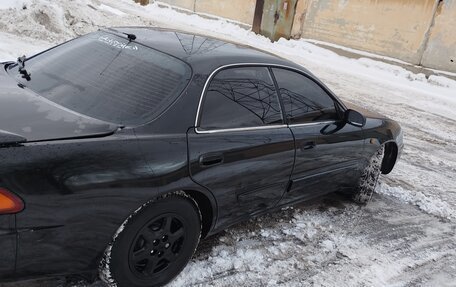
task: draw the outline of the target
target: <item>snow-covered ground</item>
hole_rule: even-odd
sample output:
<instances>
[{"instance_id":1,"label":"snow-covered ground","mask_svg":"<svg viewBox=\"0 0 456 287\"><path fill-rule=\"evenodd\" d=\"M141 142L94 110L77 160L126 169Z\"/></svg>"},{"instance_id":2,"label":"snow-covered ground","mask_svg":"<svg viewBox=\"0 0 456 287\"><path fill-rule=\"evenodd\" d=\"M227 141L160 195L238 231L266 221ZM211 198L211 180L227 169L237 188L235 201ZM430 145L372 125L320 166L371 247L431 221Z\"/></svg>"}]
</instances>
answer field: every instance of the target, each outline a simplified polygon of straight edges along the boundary
<instances>
[{"instance_id":1,"label":"snow-covered ground","mask_svg":"<svg viewBox=\"0 0 456 287\"><path fill-rule=\"evenodd\" d=\"M348 59L303 40L281 40L275 43L224 20L211 20L195 15L188 15L154 5L142 7L129 0L81 0L75 1L53 0L0 0L0 60L12 60L23 54L29 55L68 39L107 26L144 25L174 28L212 36L261 48L301 64L318 76L343 99L384 114L400 122L405 132L405 148L401 160L390 175L382 177L377 193L367 207L361 208L352 203L333 195L237 225L220 234L203 241L193 260L171 286L271 286L279 284L287 286L456 286L456 81L444 77L415 74L397 66L366 58ZM84 286L90 283L59 278L35 283L11 284L7 286ZM100 281L93 286L103 286Z\"/></svg>"}]
</instances>

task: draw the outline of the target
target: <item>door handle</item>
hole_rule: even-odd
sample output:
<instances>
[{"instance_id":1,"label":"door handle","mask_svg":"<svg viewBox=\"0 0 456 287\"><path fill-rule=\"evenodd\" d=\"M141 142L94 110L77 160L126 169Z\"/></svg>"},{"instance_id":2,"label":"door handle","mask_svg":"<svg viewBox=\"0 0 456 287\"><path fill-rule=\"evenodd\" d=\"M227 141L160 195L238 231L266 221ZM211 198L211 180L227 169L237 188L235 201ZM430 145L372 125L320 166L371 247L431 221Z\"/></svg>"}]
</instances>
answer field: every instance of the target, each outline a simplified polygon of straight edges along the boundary
<instances>
[{"instance_id":1,"label":"door handle","mask_svg":"<svg viewBox=\"0 0 456 287\"><path fill-rule=\"evenodd\" d=\"M200 166L204 167L211 166L223 163L223 158L224 160L223 154L219 153L216 153L212 154L205 154L200 156L199 160Z\"/></svg>"},{"instance_id":2,"label":"door handle","mask_svg":"<svg viewBox=\"0 0 456 287\"><path fill-rule=\"evenodd\" d=\"M307 142L302 145L301 145L300 149L303 150L307 150L312 149L316 147L316 143L313 141L309 141L311 142Z\"/></svg>"}]
</instances>

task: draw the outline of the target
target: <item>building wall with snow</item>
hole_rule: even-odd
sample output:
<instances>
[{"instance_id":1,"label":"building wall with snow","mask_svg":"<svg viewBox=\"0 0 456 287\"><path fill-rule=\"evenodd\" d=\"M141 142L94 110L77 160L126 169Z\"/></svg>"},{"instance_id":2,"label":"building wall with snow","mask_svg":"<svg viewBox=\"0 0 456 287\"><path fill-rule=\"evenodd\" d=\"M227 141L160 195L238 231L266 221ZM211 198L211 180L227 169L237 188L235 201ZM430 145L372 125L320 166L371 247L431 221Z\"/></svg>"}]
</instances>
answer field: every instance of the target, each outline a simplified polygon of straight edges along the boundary
<instances>
[{"instance_id":1,"label":"building wall with snow","mask_svg":"<svg viewBox=\"0 0 456 287\"><path fill-rule=\"evenodd\" d=\"M379 1L371 0L308 0L307 9L302 27L301 37L319 40L401 59L414 64L419 64L424 46L424 40L431 24L437 1L433 0L383 0Z\"/></svg>"},{"instance_id":2,"label":"building wall with snow","mask_svg":"<svg viewBox=\"0 0 456 287\"><path fill-rule=\"evenodd\" d=\"M298 0L292 30L292 36L296 38L302 37L332 43L399 59L414 64L420 64L426 67L456 72L456 0ZM186 9L193 12L218 16L249 25L253 23L256 0L158 0L160 2Z\"/></svg>"},{"instance_id":3,"label":"building wall with snow","mask_svg":"<svg viewBox=\"0 0 456 287\"><path fill-rule=\"evenodd\" d=\"M227 18L236 21L250 25L252 25L253 21L256 1L254 0L234 0L224 1L202 0L195 0L195 12L211 14Z\"/></svg>"},{"instance_id":4,"label":"building wall with snow","mask_svg":"<svg viewBox=\"0 0 456 287\"><path fill-rule=\"evenodd\" d=\"M256 2L256 0L221 0L217 1L209 0L160 0L156 2L165 3L174 6L190 10L197 13L214 15L220 17L226 18L233 21L238 22L249 25L252 25L253 21Z\"/></svg>"},{"instance_id":5,"label":"building wall with snow","mask_svg":"<svg viewBox=\"0 0 456 287\"><path fill-rule=\"evenodd\" d=\"M195 0L161 0L156 2L160 2L165 3L167 4L178 7L193 11L194 11L195 4Z\"/></svg>"},{"instance_id":6,"label":"building wall with snow","mask_svg":"<svg viewBox=\"0 0 456 287\"><path fill-rule=\"evenodd\" d=\"M439 6L435 15L434 24L430 30L428 42L422 58L421 65L432 68L456 72L456 1L452 0L444 0Z\"/></svg>"},{"instance_id":7,"label":"building wall with snow","mask_svg":"<svg viewBox=\"0 0 456 287\"><path fill-rule=\"evenodd\" d=\"M456 0L351 0L299 0L303 3L298 5L293 30L295 36L319 40L395 58L403 60L413 64L422 64L427 67L452 71L456 71L455 57L456 45Z\"/></svg>"}]
</instances>

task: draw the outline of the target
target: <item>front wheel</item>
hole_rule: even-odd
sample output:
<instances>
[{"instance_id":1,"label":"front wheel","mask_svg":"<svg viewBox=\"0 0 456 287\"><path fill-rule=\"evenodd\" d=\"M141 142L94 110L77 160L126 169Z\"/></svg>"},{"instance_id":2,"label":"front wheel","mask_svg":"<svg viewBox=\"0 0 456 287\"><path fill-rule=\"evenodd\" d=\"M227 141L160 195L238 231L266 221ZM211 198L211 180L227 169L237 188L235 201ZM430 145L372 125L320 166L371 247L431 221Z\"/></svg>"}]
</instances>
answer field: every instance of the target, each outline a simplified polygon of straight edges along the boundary
<instances>
[{"instance_id":1,"label":"front wheel","mask_svg":"<svg viewBox=\"0 0 456 287\"><path fill-rule=\"evenodd\" d=\"M109 286L126 287L143 287L162 286L169 282L181 272L191 258L199 242L201 231L201 217L196 204L191 198L180 195L172 195L145 205L127 219L114 237L113 241L106 250L100 268L100 276Z\"/></svg>"},{"instance_id":2,"label":"front wheel","mask_svg":"<svg viewBox=\"0 0 456 287\"><path fill-rule=\"evenodd\" d=\"M381 167L384 154L384 146L382 145L376 152L369 161L361 176L357 186L352 196L353 201L360 204L365 204L369 202L375 190L381 171Z\"/></svg>"}]
</instances>

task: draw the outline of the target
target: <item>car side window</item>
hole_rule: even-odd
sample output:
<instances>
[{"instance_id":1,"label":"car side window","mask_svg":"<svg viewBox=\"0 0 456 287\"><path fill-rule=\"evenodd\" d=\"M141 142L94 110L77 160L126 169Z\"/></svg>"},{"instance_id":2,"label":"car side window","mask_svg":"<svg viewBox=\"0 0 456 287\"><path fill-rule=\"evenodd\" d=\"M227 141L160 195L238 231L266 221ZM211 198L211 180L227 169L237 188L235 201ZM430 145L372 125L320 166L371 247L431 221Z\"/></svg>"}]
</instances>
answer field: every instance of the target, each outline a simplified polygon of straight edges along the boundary
<instances>
[{"instance_id":1,"label":"car side window","mask_svg":"<svg viewBox=\"0 0 456 287\"><path fill-rule=\"evenodd\" d=\"M205 130L256 127L283 123L280 105L274 83L267 67L241 67L225 69L217 73L210 83L203 99L202 112L199 128Z\"/></svg>"},{"instance_id":2,"label":"car side window","mask_svg":"<svg viewBox=\"0 0 456 287\"><path fill-rule=\"evenodd\" d=\"M285 69L277 68L272 68L273 72L277 82L282 99L287 119L289 124L296 124L339 119L334 100L330 97L326 91L315 82L309 78L296 72Z\"/></svg>"}]
</instances>

